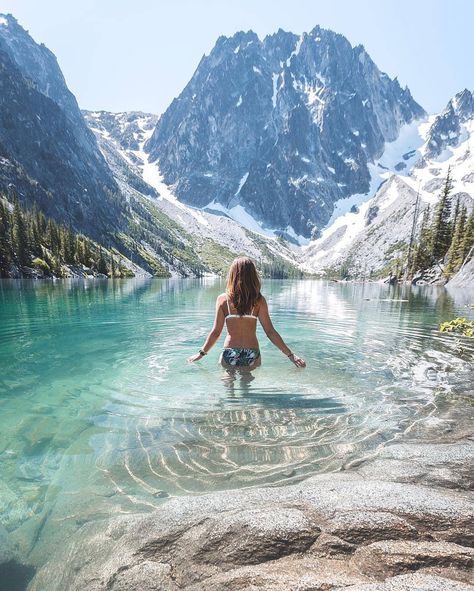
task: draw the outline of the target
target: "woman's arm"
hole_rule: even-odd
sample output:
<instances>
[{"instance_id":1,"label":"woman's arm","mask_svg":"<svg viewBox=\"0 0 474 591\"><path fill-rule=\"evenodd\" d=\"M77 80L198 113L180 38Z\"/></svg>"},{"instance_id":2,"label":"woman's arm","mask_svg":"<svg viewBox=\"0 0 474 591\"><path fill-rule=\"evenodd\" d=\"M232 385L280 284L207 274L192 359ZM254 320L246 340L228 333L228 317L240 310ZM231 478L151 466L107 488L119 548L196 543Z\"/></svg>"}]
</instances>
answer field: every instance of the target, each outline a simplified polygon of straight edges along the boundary
<instances>
[{"instance_id":1,"label":"woman's arm","mask_svg":"<svg viewBox=\"0 0 474 591\"><path fill-rule=\"evenodd\" d=\"M222 310L222 304L223 300L222 296L218 296L216 301L215 316L214 323L212 329L208 335L206 339L204 344L200 350L207 354L210 350L215 344L219 338L221 334L224 325L225 319L224 314ZM194 362L200 360L203 356L200 352L188 358L188 362Z\"/></svg>"},{"instance_id":2,"label":"woman's arm","mask_svg":"<svg viewBox=\"0 0 474 591\"><path fill-rule=\"evenodd\" d=\"M264 297L261 295L260 301L258 315L261 324L269 340L281 351L298 367L305 367L306 365L305 361L291 352L291 351L285 343L281 336L274 327L270 317L267 303Z\"/></svg>"}]
</instances>

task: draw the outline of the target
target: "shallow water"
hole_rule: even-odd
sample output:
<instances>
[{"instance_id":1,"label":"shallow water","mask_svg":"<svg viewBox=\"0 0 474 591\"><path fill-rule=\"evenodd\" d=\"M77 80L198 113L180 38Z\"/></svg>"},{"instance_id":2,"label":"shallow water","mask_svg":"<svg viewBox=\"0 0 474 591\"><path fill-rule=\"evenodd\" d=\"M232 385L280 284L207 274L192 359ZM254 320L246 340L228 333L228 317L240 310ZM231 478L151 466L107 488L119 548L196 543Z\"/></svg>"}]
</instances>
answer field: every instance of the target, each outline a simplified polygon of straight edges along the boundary
<instances>
[{"instance_id":1,"label":"shallow water","mask_svg":"<svg viewBox=\"0 0 474 591\"><path fill-rule=\"evenodd\" d=\"M263 364L250 379L246 376L230 379L218 364L219 345L199 365L186 365L186 358L198 349L212 323L215 297L224 289L220 280L149 280L46 282L0 281L0 520L26 553L40 563L52 545L86 521L118 513L148 511L160 505L166 497L213 490L294 482L311 473L334 470L409 432L412 427L471 394L474 347L469 343L438 332L438 323L458 315L474 315L442 289L345 284L316 281L266 281L265 290L275 324L293 350L307 359L307 370L298 370L260 334Z\"/></svg>"}]
</instances>

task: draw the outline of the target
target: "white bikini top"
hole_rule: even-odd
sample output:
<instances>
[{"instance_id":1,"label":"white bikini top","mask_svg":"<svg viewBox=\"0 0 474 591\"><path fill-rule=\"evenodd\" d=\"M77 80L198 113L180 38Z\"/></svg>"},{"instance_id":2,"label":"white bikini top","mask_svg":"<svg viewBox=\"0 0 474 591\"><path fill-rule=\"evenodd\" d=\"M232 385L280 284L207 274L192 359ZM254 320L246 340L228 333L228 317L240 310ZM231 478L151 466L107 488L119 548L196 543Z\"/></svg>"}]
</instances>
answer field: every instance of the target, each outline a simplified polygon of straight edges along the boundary
<instances>
[{"instance_id":1,"label":"white bikini top","mask_svg":"<svg viewBox=\"0 0 474 591\"><path fill-rule=\"evenodd\" d=\"M229 300L227 294L226 295L226 299L228 311L228 315L224 318L227 320L229 318L252 318L257 320L257 316L253 315L254 309L256 307L252 307L251 314L242 314L244 315L236 314L232 314L230 310Z\"/></svg>"}]
</instances>

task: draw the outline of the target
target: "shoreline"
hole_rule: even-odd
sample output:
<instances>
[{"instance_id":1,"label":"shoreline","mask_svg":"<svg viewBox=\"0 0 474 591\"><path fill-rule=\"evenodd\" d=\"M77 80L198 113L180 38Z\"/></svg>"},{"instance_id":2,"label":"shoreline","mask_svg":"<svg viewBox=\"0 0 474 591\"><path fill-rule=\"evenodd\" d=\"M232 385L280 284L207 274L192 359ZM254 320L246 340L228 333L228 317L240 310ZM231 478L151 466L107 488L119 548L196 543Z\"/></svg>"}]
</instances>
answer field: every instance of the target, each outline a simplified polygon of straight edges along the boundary
<instances>
[{"instance_id":1,"label":"shoreline","mask_svg":"<svg viewBox=\"0 0 474 591\"><path fill-rule=\"evenodd\" d=\"M121 516L85 524L38 570L27 591L100 591L152 590L177 591L243 591L248 589L270 591L326 591L330 590L367 591L411 590L472 591L472 570L474 566L474 436L471 427L474 411L459 408L448 416L433 417L428 424L413 428L412 437L386 445L371 457L354 461L340 472L319 474L292 485L215 492L200 496L172 498L152 513Z\"/></svg>"}]
</instances>

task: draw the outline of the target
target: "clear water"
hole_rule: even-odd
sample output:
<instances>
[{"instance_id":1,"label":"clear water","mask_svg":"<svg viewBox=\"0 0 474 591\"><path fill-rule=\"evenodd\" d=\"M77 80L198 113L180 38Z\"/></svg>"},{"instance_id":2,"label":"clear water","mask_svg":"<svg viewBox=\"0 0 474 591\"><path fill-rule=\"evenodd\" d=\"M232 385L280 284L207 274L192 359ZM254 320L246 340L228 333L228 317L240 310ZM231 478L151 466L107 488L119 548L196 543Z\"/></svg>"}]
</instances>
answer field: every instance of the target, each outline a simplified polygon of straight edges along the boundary
<instances>
[{"instance_id":1,"label":"clear water","mask_svg":"<svg viewBox=\"0 0 474 591\"><path fill-rule=\"evenodd\" d=\"M152 510L171 496L221 489L288 483L317 472L335 470L403 434L470 393L473 370L473 346L437 331L439 321L471 313L442 289L343 284L314 281L267 281L264 286L275 324L293 350L307 359L307 370L298 370L267 341L259 328L263 363L251 379L244 376L231 380L218 364L219 345L198 365L187 365L186 358L198 349L212 323L215 297L224 289L219 280L126 280L110 282L0 282L0 521L34 562L41 562L49 549L86 521L114 514Z\"/></svg>"}]
</instances>

